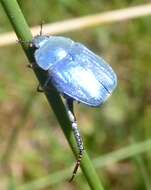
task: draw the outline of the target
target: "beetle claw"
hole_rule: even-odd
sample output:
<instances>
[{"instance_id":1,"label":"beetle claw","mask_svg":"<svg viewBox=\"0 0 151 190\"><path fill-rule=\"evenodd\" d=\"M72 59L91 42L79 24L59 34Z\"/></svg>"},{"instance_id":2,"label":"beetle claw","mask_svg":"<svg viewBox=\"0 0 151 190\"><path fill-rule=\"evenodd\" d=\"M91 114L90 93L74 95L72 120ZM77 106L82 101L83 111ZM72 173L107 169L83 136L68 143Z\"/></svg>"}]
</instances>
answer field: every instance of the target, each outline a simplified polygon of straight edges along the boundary
<instances>
[{"instance_id":1,"label":"beetle claw","mask_svg":"<svg viewBox=\"0 0 151 190\"><path fill-rule=\"evenodd\" d=\"M44 92L44 90L41 86L40 83L37 87L37 92Z\"/></svg>"},{"instance_id":2,"label":"beetle claw","mask_svg":"<svg viewBox=\"0 0 151 190\"><path fill-rule=\"evenodd\" d=\"M27 67L31 69L33 69L33 65L32 64L28 64Z\"/></svg>"}]
</instances>

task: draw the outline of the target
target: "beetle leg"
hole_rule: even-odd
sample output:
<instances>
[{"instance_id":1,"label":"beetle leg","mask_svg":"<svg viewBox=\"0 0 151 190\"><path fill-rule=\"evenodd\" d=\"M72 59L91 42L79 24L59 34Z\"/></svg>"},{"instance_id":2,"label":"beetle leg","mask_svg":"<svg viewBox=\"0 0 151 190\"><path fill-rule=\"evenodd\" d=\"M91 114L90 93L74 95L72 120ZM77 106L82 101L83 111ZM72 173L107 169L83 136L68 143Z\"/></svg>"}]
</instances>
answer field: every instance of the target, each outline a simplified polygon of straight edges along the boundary
<instances>
[{"instance_id":1,"label":"beetle leg","mask_svg":"<svg viewBox=\"0 0 151 190\"><path fill-rule=\"evenodd\" d=\"M31 69L38 68L39 68L37 64L34 62L30 63L26 66Z\"/></svg>"},{"instance_id":2,"label":"beetle leg","mask_svg":"<svg viewBox=\"0 0 151 190\"><path fill-rule=\"evenodd\" d=\"M27 66L28 68L33 69L33 65L29 63Z\"/></svg>"},{"instance_id":3,"label":"beetle leg","mask_svg":"<svg viewBox=\"0 0 151 190\"><path fill-rule=\"evenodd\" d=\"M73 173L69 181L70 183L74 178L81 163L81 161L83 154L84 148L82 139L78 128L75 116L73 110L73 100L71 99L67 99L66 106L67 104L67 109L69 118L71 122L71 125L74 136L79 150L79 152L76 163L75 167L73 171Z\"/></svg>"},{"instance_id":4,"label":"beetle leg","mask_svg":"<svg viewBox=\"0 0 151 190\"><path fill-rule=\"evenodd\" d=\"M44 92L44 90L39 83L37 87L37 92Z\"/></svg>"},{"instance_id":5,"label":"beetle leg","mask_svg":"<svg viewBox=\"0 0 151 190\"><path fill-rule=\"evenodd\" d=\"M40 83L37 87L37 92L44 92L47 88L49 82L51 78L52 77L48 77L48 79L47 79L42 87L41 87Z\"/></svg>"}]
</instances>

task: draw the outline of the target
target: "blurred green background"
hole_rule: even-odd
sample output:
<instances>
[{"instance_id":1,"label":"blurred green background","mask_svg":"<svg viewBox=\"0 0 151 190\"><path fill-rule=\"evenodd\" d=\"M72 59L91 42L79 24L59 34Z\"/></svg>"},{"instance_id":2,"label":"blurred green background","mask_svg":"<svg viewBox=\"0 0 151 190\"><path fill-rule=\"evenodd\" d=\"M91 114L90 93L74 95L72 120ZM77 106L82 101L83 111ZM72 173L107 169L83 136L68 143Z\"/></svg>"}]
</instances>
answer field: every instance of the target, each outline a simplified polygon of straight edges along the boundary
<instances>
[{"instance_id":1,"label":"blurred green background","mask_svg":"<svg viewBox=\"0 0 151 190\"><path fill-rule=\"evenodd\" d=\"M26 67L28 61L19 44L9 46L0 48L0 58L1 62L0 67L0 157L1 161L0 168L0 190L10 189L14 190L19 189L30 189L26 184L36 180L31 189L38 189L42 190L53 189L61 190L68 189L74 190L79 189L85 190L89 189L87 183L82 175L78 175L73 183L69 184L66 180L72 171L71 167L75 160L63 134L58 125L57 121L48 105L45 96L36 92L37 81L32 71ZM83 137L85 146L91 158L94 159L135 143L136 144L150 139L151 133L151 65L151 15L133 20L108 24L68 33L62 34L71 38L84 44L109 62L117 74L118 78L118 86L112 96L104 105L99 108L94 109L81 104L75 105L75 111L80 129ZM151 2L148 0L114 0L110 1L100 0L47 0L43 1L39 0L19 0L18 2L30 26L39 25L41 21L45 21L45 23L59 21L105 11L138 5ZM144 153L128 158L114 164L103 167L98 167L97 171L104 184L105 189L121 190L151 189L151 153L148 151ZM0 32L3 33L13 30L1 6L0 7ZM43 181L37 181L43 177ZM68 173L63 170L69 169ZM61 179L63 175L66 179ZM50 179L46 180L49 175Z\"/></svg>"}]
</instances>

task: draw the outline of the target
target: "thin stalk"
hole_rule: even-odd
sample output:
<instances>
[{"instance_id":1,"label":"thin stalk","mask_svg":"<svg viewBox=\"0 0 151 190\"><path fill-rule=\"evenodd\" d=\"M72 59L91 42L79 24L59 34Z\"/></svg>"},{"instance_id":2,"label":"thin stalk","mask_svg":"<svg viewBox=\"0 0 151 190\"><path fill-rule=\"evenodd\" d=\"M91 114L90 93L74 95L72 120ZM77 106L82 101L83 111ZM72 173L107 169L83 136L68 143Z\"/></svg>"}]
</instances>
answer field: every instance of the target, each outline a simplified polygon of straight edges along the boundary
<instances>
[{"instance_id":1,"label":"thin stalk","mask_svg":"<svg viewBox=\"0 0 151 190\"><path fill-rule=\"evenodd\" d=\"M138 176L141 180L142 183L144 187L141 187L147 190L150 190L151 188L150 176L148 170L147 171L147 166L145 162L145 160L143 156L144 155L136 155L133 159L135 166L136 164L136 168L138 171ZM132 130L133 132L133 138L131 140L132 142L137 144L137 134L135 134L134 130Z\"/></svg>"},{"instance_id":2,"label":"thin stalk","mask_svg":"<svg viewBox=\"0 0 151 190\"><path fill-rule=\"evenodd\" d=\"M143 189L150 190L151 188L150 176L147 170L147 167L143 158L141 155L137 155L139 156L135 156L133 160L134 160L136 166L137 166L139 173L138 173L141 180L142 183L143 181L143 187L144 185Z\"/></svg>"},{"instance_id":3,"label":"thin stalk","mask_svg":"<svg viewBox=\"0 0 151 190\"><path fill-rule=\"evenodd\" d=\"M28 118L34 103L36 99L37 95L36 93L32 91L28 96L27 100L25 104L24 109L21 116L19 121L18 122L16 126L15 125L12 131L4 152L4 153L0 159L0 161L3 163L1 164L7 165L9 163L10 159L12 156L14 150L17 143L18 137L21 131L24 127L27 122Z\"/></svg>"},{"instance_id":4,"label":"thin stalk","mask_svg":"<svg viewBox=\"0 0 151 190\"><path fill-rule=\"evenodd\" d=\"M75 140L71 132L71 124L67 115L66 110L62 101L57 91L52 86L52 88L51 92L48 91L45 93L48 101L51 106L66 137L69 144L70 145L75 156L77 156L77 150ZM19 6L16 0L1 0L2 5L14 29L19 39L23 41L31 41L32 39L32 35L26 22ZM81 164L81 166L83 173L86 178L89 185L91 189L96 190L102 190L104 189L100 180L96 173L91 161L85 151ZM34 62L33 51L29 48L27 44L23 43L22 42L22 46L30 62L32 63ZM42 71L35 69L34 71L41 85L45 83L46 77Z\"/></svg>"},{"instance_id":5,"label":"thin stalk","mask_svg":"<svg viewBox=\"0 0 151 190\"><path fill-rule=\"evenodd\" d=\"M138 156L138 155L146 152L151 150L151 141L150 139L142 142L133 143L127 146L115 151L109 153L101 156L93 160L94 166L97 168L103 168L112 165L121 161L125 159L131 158ZM49 186L53 186L57 184L66 179L69 173L70 169L71 168L67 168L67 169L57 171L52 174L48 175L37 180L34 180L28 183L22 185L18 187L18 190L38 190L43 189Z\"/></svg>"},{"instance_id":6,"label":"thin stalk","mask_svg":"<svg viewBox=\"0 0 151 190\"><path fill-rule=\"evenodd\" d=\"M54 35L72 31L83 30L85 29L103 25L104 24L111 24L117 22L121 22L126 21L131 19L135 19L140 17L147 16L151 15L151 3L147 3L149 4L144 4L126 8L114 10L107 11L99 13L71 19L56 22L44 25L45 30L45 34L49 34ZM15 43L15 37L14 32L6 32L8 33L1 34L0 37L0 47L3 46ZM39 27L36 26L31 28L33 34L37 34L39 31Z\"/></svg>"}]
</instances>

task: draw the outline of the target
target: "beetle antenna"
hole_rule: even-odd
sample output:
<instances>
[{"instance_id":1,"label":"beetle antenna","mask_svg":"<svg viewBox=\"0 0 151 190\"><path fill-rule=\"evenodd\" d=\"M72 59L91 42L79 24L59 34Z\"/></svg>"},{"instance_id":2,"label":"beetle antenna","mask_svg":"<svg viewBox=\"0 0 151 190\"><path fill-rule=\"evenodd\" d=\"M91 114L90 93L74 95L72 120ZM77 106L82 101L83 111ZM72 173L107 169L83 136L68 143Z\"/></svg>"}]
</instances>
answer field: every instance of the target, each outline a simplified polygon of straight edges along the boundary
<instances>
[{"instance_id":1,"label":"beetle antenna","mask_svg":"<svg viewBox=\"0 0 151 190\"><path fill-rule=\"evenodd\" d=\"M15 41L19 44L27 44L30 48L34 47L34 44L30 41L25 41L21 39L19 39Z\"/></svg>"},{"instance_id":2,"label":"beetle antenna","mask_svg":"<svg viewBox=\"0 0 151 190\"><path fill-rule=\"evenodd\" d=\"M42 21L40 25L40 31L39 35L42 36L43 28L43 26L44 22Z\"/></svg>"},{"instance_id":3,"label":"beetle antenna","mask_svg":"<svg viewBox=\"0 0 151 190\"><path fill-rule=\"evenodd\" d=\"M69 118L71 122L71 125L74 136L78 147L79 153L77 159L76 164L74 168L73 173L69 181L70 183L74 178L81 163L81 161L83 154L84 148L82 139L78 128L76 120L73 109L73 100L71 99L67 99L66 102L67 110Z\"/></svg>"},{"instance_id":4,"label":"beetle antenna","mask_svg":"<svg viewBox=\"0 0 151 190\"><path fill-rule=\"evenodd\" d=\"M15 41L19 44L25 43L26 44L30 44L32 42L28 41L25 41L21 39L19 39Z\"/></svg>"}]
</instances>

